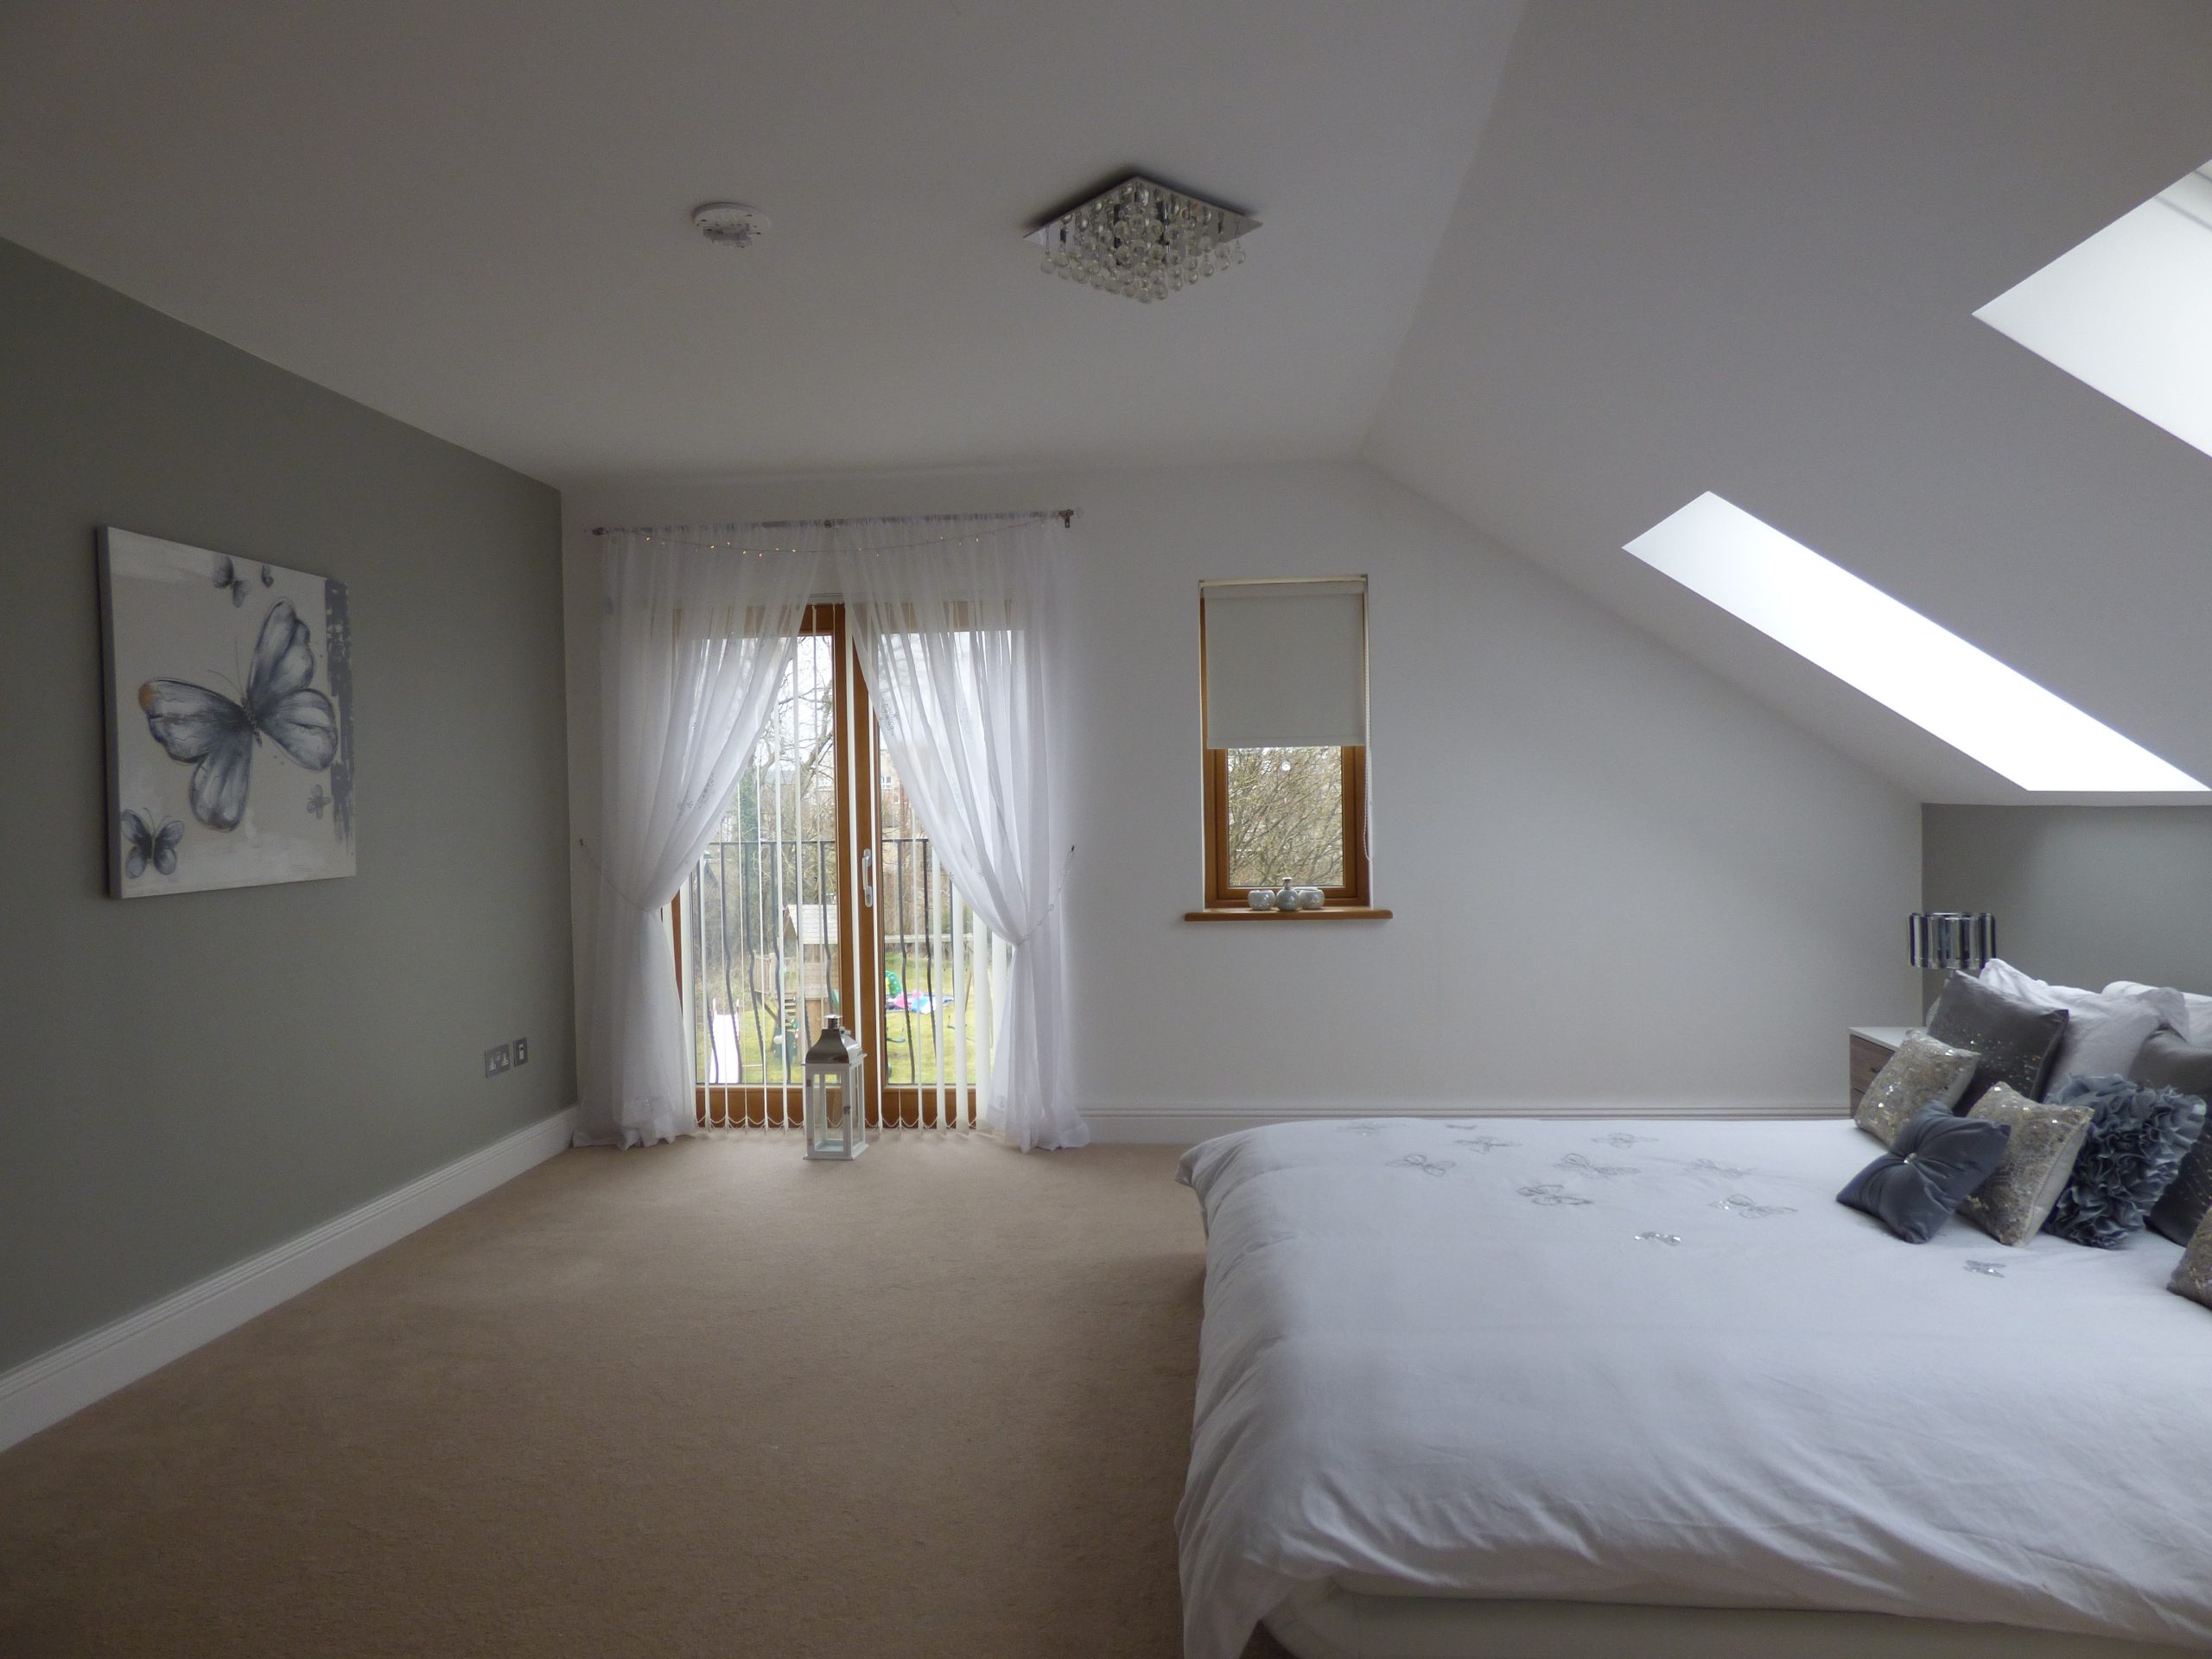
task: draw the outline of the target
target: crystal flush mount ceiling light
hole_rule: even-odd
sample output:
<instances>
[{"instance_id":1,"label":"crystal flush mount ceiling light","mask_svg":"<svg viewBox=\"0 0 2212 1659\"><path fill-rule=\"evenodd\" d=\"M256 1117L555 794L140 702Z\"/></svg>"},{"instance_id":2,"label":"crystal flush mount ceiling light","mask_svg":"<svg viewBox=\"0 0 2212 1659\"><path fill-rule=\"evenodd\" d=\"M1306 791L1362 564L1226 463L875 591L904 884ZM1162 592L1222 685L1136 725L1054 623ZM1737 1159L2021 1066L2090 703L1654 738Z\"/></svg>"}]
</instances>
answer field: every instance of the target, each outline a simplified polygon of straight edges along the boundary
<instances>
[{"instance_id":1,"label":"crystal flush mount ceiling light","mask_svg":"<svg viewBox=\"0 0 2212 1659\"><path fill-rule=\"evenodd\" d=\"M1258 221L1235 210L1185 194L1140 175L1134 175L1041 226L1027 238L1045 249L1043 270L1145 302L1163 297L1245 257L1239 238L1258 227Z\"/></svg>"}]
</instances>

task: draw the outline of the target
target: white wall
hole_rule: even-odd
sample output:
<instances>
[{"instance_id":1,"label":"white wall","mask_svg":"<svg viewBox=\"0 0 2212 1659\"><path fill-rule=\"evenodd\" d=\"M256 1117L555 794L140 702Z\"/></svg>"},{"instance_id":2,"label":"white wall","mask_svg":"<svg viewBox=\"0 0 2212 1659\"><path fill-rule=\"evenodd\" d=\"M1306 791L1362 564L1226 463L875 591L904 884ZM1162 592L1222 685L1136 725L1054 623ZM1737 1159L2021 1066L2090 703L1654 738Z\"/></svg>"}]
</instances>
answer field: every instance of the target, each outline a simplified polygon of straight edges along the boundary
<instances>
[{"instance_id":1,"label":"white wall","mask_svg":"<svg viewBox=\"0 0 2212 1659\"><path fill-rule=\"evenodd\" d=\"M1918 805L1903 794L1552 577L1357 461L1169 471L1068 471L585 487L566 496L572 810L580 834L596 822L596 524L1077 506L1068 746L1076 853L1070 898L1079 1100L1103 1136L1187 1139L1243 1116L1392 1109L1842 1108L1846 1025L1910 1019L1917 989L1899 943L1920 887ZM1370 578L1374 893L1395 920L1279 927L1184 923L1202 892L1197 584L1204 578L1366 573Z\"/></svg>"}]
</instances>

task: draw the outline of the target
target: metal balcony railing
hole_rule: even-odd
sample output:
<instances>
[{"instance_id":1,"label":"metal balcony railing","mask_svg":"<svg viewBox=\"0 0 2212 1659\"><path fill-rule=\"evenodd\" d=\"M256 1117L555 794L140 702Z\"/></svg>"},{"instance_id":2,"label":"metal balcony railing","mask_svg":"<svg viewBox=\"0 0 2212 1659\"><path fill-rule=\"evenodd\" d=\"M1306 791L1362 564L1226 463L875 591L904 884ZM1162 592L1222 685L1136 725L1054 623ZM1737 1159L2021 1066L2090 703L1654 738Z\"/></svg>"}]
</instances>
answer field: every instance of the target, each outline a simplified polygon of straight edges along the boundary
<instances>
[{"instance_id":1,"label":"metal balcony railing","mask_svg":"<svg viewBox=\"0 0 2212 1659\"><path fill-rule=\"evenodd\" d=\"M687 886L684 899L687 983L691 988L697 1060L709 1122L720 1122L715 1089L747 1089L745 1120L778 1126L798 1122L804 1051L830 1013L874 1033L886 1104L893 1122L972 1126L987 1085L1007 951L960 898L923 835L887 837L877 842L874 904L856 910L869 933L860 961L875 963L880 1019L866 1023L842 1006L839 849L833 837L731 836L710 843Z\"/></svg>"}]
</instances>

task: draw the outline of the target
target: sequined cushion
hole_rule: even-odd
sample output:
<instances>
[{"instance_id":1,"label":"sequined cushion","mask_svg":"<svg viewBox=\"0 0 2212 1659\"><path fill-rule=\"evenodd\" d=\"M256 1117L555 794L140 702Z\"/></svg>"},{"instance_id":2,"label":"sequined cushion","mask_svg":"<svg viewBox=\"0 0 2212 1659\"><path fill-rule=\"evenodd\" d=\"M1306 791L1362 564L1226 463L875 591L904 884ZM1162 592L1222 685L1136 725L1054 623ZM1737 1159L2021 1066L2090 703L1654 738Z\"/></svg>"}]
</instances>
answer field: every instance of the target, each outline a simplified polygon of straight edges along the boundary
<instances>
[{"instance_id":1,"label":"sequined cushion","mask_svg":"<svg viewBox=\"0 0 2212 1659\"><path fill-rule=\"evenodd\" d=\"M1838 1195L1838 1202L1872 1215L1905 1243L1925 1243L2000 1165L2011 1133L2006 1125L1955 1116L1941 1102L1924 1105L1900 1130L1891 1150L1856 1175Z\"/></svg>"},{"instance_id":2,"label":"sequined cushion","mask_svg":"<svg viewBox=\"0 0 2212 1659\"><path fill-rule=\"evenodd\" d=\"M2107 1249L2118 1248L2144 1228L2152 1209L2175 1179L2205 1127L2205 1105L2201 1099L2173 1090L2153 1088L2116 1076L2076 1076L2066 1077L2051 1096L2055 1103L2088 1106L2094 1115L2070 1178L2044 1224L2044 1230L2077 1243Z\"/></svg>"},{"instance_id":3,"label":"sequined cushion","mask_svg":"<svg viewBox=\"0 0 2212 1659\"><path fill-rule=\"evenodd\" d=\"M2206 1133L2183 1160L2180 1171L2151 1214L2150 1227L2177 1243L2188 1244L2212 1209L2212 1132ZM2193 1046L2174 1032L2158 1032L2145 1044L2128 1075L2139 1082L2212 1102L2212 1048Z\"/></svg>"},{"instance_id":4,"label":"sequined cushion","mask_svg":"<svg viewBox=\"0 0 2212 1659\"><path fill-rule=\"evenodd\" d=\"M2208 1218L2198 1229L2169 1284L2169 1289L2212 1309L2212 1218Z\"/></svg>"},{"instance_id":5,"label":"sequined cushion","mask_svg":"<svg viewBox=\"0 0 2212 1659\"><path fill-rule=\"evenodd\" d=\"M2008 1125L2012 1133L2004 1156L1987 1181L1961 1205L1959 1213L2006 1245L2026 1244L2041 1228L2069 1180L2094 1115L2088 1107L2042 1103L2028 1098L2006 1084L1999 1084L1968 1112L1971 1118Z\"/></svg>"},{"instance_id":6,"label":"sequined cushion","mask_svg":"<svg viewBox=\"0 0 2212 1659\"><path fill-rule=\"evenodd\" d=\"M2054 1058L2065 1036L2070 1015L2064 1008L2039 1008L2006 995L1955 969L1948 976L1927 1023L1928 1034L1943 1043L1976 1052L1982 1057L1975 1077L1959 1103L1962 1110L1970 1108L1990 1087L2004 1083L2031 1100L2041 1099Z\"/></svg>"},{"instance_id":7,"label":"sequined cushion","mask_svg":"<svg viewBox=\"0 0 2212 1659\"><path fill-rule=\"evenodd\" d=\"M1885 1146L1893 1145L1901 1132L1922 1108L1934 1102L1950 1111L1974 1079L1981 1057L1973 1050L1951 1046L1919 1032L1910 1033L1867 1087L1853 1111L1856 1123Z\"/></svg>"},{"instance_id":8,"label":"sequined cushion","mask_svg":"<svg viewBox=\"0 0 2212 1659\"><path fill-rule=\"evenodd\" d=\"M2049 1083L2041 1098L2049 1098L2072 1075L2107 1076L2126 1071L2147 1039L2162 1027L2171 1000L2132 994L2113 994L2044 982L1999 958L1992 958L1978 975L1979 982L2017 1001L2042 1009L2063 1008L2069 1017L2064 1036L2051 1065Z\"/></svg>"}]
</instances>

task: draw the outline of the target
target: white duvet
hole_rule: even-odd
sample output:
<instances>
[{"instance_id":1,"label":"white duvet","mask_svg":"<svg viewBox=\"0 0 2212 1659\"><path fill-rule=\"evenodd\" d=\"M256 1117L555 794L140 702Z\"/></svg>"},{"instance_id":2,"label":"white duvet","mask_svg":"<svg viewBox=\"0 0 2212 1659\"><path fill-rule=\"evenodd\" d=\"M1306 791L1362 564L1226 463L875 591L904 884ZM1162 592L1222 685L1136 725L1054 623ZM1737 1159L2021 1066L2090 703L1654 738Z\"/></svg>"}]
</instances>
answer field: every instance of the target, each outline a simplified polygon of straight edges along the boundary
<instances>
[{"instance_id":1,"label":"white duvet","mask_svg":"<svg viewBox=\"0 0 2212 1659\"><path fill-rule=\"evenodd\" d=\"M2044 1236L2013 1250L1957 1219L1925 1246L1905 1245L1834 1196L1881 1147L1849 1123L1490 1120L1325 1122L1245 1131L1194 1147L1181 1166L1207 1218L1209 1262L1192 1465L1179 1516L1187 1659L1236 1659L1255 1624L1304 1581L1370 1574L1438 1595L1879 1611L2212 1645L2212 1312L2164 1290L2180 1250L2152 1235L2107 1253Z\"/></svg>"}]
</instances>

